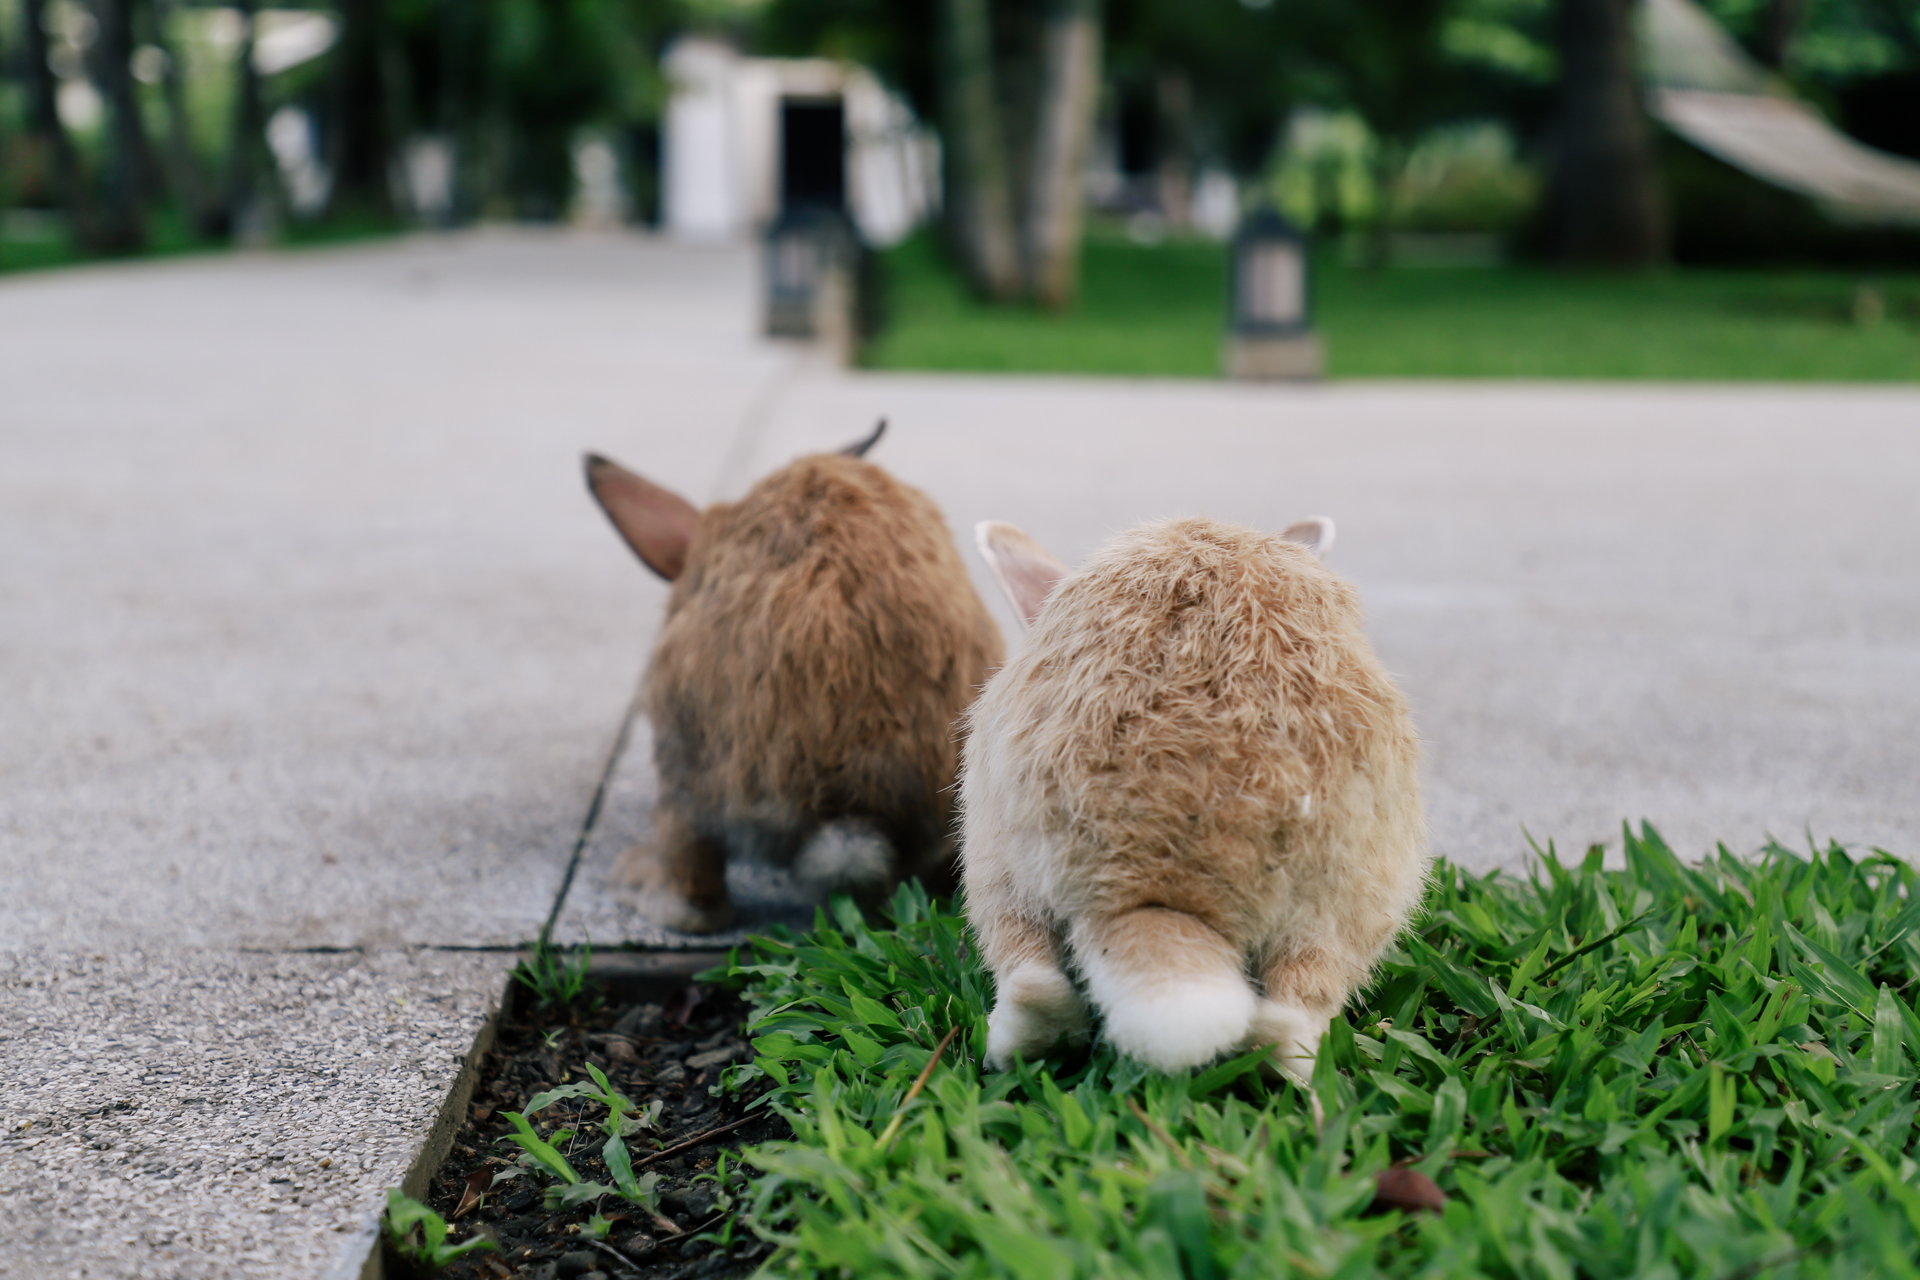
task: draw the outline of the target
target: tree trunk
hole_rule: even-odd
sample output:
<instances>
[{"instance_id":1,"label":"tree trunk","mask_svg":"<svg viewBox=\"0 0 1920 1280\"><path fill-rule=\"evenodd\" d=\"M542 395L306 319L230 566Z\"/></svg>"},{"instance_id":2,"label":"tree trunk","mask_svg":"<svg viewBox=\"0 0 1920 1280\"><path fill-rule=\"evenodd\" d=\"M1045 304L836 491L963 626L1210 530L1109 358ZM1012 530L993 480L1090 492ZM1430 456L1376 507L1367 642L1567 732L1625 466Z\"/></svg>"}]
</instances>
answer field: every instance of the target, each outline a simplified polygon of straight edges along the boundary
<instances>
[{"instance_id":1,"label":"tree trunk","mask_svg":"<svg viewBox=\"0 0 1920 1280\"><path fill-rule=\"evenodd\" d=\"M58 113L58 82L49 65L50 50L44 23L46 0L25 0L21 11L28 94L28 132L47 170L51 196L68 216L74 236L83 241L88 238L89 206L81 179L76 151Z\"/></svg>"},{"instance_id":2,"label":"tree trunk","mask_svg":"<svg viewBox=\"0 0 1920 1280\"><path fill-rule=\"evenodd\" d=\"M131 0L94 0L93 10L99 26L93 72L100 85L107 110L107 144L101 179L102 207L91 237L91 248L106 253L135 253L146 247L146 221L151 165L131 63L133 51Z\"/></svg>"},{"instance_id":3,"label":"tree trunk","mask_svg":"<svg viewBox=\"0 0 1920 1280\"><path fill-rule=\"evenodd\" d=\"M1388 266L1391 256L1391 238L1399 181L1405 169L1409 146L1398 137L1376 136L1370 167L1374 191L1375 205L1365 233L1363 264L1369 271L1378 271Z\"/></svg>"},{"instance_id":4,"label":"tree trunk","mask_svg":"<svg viewBox=\"0 0 1920 1280\"><path fill-rule=\"evenodd\" d=\"M332 209L352 208L381 216L392 214L393 205L389 174L392 146L382 54L384 15L384 0L345 0L338 6L343 30L333 57L335 61L328 163L334 175L330 199Z\"/></svg>"},{"instance_id":5,"label":"tree trunk","mask_svg":"<svg viewBox=\"0 0 1920 1280\"><path fill-rule=\"evenodd\" d=\"M210 214L207 187L193 142L191 120L186 101L183 69L170 37L170 27L179 0L153 0L149 7L150 20L149 41L165 55L162 88L167 107L169 123L166 150L169 183L183 219L189 227L202 234L207 233Z\"/></svg>"},{"instance_id":6,"label":"tree trunk","mask_svg":"<svg viewBox=\"0 0 1920 1280\"><path fill-rule=\"evenodd\" d=\"M1757 52L1760 59L1767 66L1777 71L1783 68L1806 9L1806 0L1769 0L1762 20Z\"/></svg>"},{"instance_id":7,"label":"tree trunk","mask_svg":"<svg viewBox=\"0 0 1920 1280\"><path fill-rule=\"evenodd\" d=\"M1099 24L1096 0L1050 0L1043 27L1041 77L1022 241L1029 293L1044 306L1057 309L1070 305L1077 293L1086 157L1091 142L1099 88Z\"/></svg>"},{"instance_id":8,"label":"tree trunk","mask_svg":"<svg viewBox=\"0 0 1920 1280\"><path fill-rule=\"evenodd\" d=\"M243 20L242 38L235 55L236 97L229 161L227 204L230 235L237 242L251 246L264 242L269 236L267 209L268 193L264 170L264 122L260 78L254 64L258 19L258 0L233 0Z\"/></svg>"},{"instance_id":9,"label":"tree trunk","mask_svg":"<svg viewBox=\"0 0 1920 1280\"><path fill-rule=\"evenodd\" d=\"M1185 228L1192 226L1196 154L1192 82L1186 71L1164 71L1156 79L1157 194L1160 209L1170 226Z\"/></svg>"},{"instance_id":10,"label":"tree trunk","mask_svg":"<svg viewBox=\"0 0 1920 1280\"><path fill-rule=\"evenodd\" d=\"M1552 249L1558 260L1570 265L1639 268L1655 265L1666 257L1666 217L1654 159L1651 131L1640 102L1632 0L1559 0L1558 33L1561 74L1557 157L1549 203Z\"/></svg>"},{"instance_id":11,"label":"tree trunk","mask_svg":"<svg viewBox=\"0 0 1920 1280\"><path fill-rule=\"evenodd\" d=\"M945 215L952 242L974 287L990 299L1004 301L1017 297L1021 283L1014 225L1010 174L995 82L990 0L941 0L942 37L941 64L946 206Z\"/></svg>"},{"instance_id":12,"label":"tree trunk","mask_svg":"<svg viewBox=\"0 0 1920 1280\"><path fill-rule=\"evenodd\" d=\"M473 211L475 131L482 118L472 81L473 69L485 53L475 36L480 26L470 0L436 0L438 98L435 127L452 148L454 165L445 220L451 224L465 221Z\"/></svg>"}]
</instances>

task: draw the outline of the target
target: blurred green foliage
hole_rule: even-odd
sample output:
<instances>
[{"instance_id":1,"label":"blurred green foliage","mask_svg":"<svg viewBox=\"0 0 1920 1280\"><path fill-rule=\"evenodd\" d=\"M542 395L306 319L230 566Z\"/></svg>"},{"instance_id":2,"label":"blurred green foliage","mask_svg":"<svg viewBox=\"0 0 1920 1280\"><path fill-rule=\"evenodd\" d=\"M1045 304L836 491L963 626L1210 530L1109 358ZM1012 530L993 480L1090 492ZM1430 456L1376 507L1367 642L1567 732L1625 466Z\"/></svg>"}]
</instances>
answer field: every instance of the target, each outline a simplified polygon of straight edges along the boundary
<instances>
[{"instance_id":1,"label":"blurred green foliage","mask_svg":"<svg viewBox=\"0 0 1920 1280\"><path fill-rule=\"evenodd\" d=\"M1111 0L1104 7L1105 115L1126 149L1137 133L1188 174L1219 167L1244 177L1272 177L1270 166L1294 169L1289 208L1331 234L1361 226L1492 231L1537 240L1529 228L1558 109L1559 58L1555 48L1555 0ZM1790 18L1778 65L1785 81L1870 145L1920 154L1920 6L1906 0L1699 0L1753 55L1773 61L1771 21ZM785 53L822 53L869 61L932 119L936 94L936 5L894 0L768 0L755 27L763 47ZM1807 261L1833 257L1834 236L1803 237L1783 219L1716 242L1715 230L1727 201L1765 204L1768 196L1734 189L1698 199L1699 183L1680 177L1687 187L1673 203L1681 260ZM1499 128L1510 139L1505 162L1470 162L1419 192L1419 156L1434 136L1474 122ZM1364 123L1360 143L1332 156L1314 154L1283 133L1289 115L1303 106ZM1876 257L1880 241L1858 237L1840 256Z\"/></svg>"},{"instance_id":2,"label":"blurred green foliage","mask_svg":"<svg viewBox=\"0 0 1920 1280\"><path fill-rule=\"evenodd\" d=\"M446 147L454 165L452 207L435 215L457 221L483 214L555 219L566 214L573 190L573 149L588 130L611 144L644 216L657 188L657 130L668 96L660 55L674 35L696 26L742 31L753 7L713 0L341 0L337 5L293 0L268 6L274 19L310 7L334 21L337 38L325 53L258 78L263 122L285 107L302 111L333 186L323 209L303 211L263 172L265 190L278 193L277 223L294 216L344 222L353 232L416 218L400 182L412 144L430 138ZM215 243L240 225L246 166L272 167L261 139L238 146L243 19L231 5L170 0L0 0L0 208L57 209L76 226L87 205L97 205L108 148L105 119L62 111L61 134L77 159L77 185L65 188L54 161L58 152L33 109L33 65L25 54L29 5L43 3L57 88L83 106L93 57L91 4L121 5L130 13L148 70L137 90L143 133L144 206L154 211L156 248L171 247L160 226L169 217L190 229L195 243ZM36 238L0 229L0 267L56 260ZM294 229L293 239L326 237L318 226Z\"/></svg>"},{"instance_id":3,"label":"blurred green foliage","mask_svg":"<svg viewBox=\"0 0 1920 1280\"><path fill-rule=\"evenodd\" d=\"M315 0L276 0L275 10L320 9L346 25L340 40L323 56L263 78L263 115L291 105L307 113L335 186L325 216L398 223L417 212L394 205L392 177L420 137L446 141L455 164L453 206L438 217L563 217L573 196L572 148L588 133L611 145L640 218L658 200L659 125L669 91L659 57L679 33L718 32L752 52L821 55L868 63L928 120L937 118L940 5L932 0ZM1559 70L1553 43L1556 0L1108 0L1103 7L1104 104L1110 126L1146 136L1192 175L1210 167L1260 177L1284 154L1286 121L1306 105L1365 122L1364 142L1293 195L1294 206L1331 232L1364 225L1512 231L1549 137ZM237 9L205 0L0 0L0 207L56 208L64 202L54 151L34 133L25 27L32 5L47 4L50 25L67 32L100 5L127 6L139 42L159 44L178 78L178 91L148 76L137 90L149 150L147 207L210 242L234 229L241 157L236 151ZM1920 154L1920 4L1903 0L1699 0L1737 39L1851 132L1873 145ZM1470 164L1417 190L1420 159L1435 133L1489 121L1512 140L1505 166ZM1678 176L1682 257L1699 259L1686 229L1716 226L1728 200L1761 201L1721 185L1702 197L1700 175ZM77 119L66 128L80 169L79 199L90 199L108 162L105 125ZM1742 222L1745 260L1779 255L1799 235L1779 218L1769 240ZM0 241L0 261L39 262L54 256L30 236ZM76 45L55 59L71 79L87 52ZM1006 14L1025 9L1023 0L992 0Z\"/></svg>"}]
</instances>

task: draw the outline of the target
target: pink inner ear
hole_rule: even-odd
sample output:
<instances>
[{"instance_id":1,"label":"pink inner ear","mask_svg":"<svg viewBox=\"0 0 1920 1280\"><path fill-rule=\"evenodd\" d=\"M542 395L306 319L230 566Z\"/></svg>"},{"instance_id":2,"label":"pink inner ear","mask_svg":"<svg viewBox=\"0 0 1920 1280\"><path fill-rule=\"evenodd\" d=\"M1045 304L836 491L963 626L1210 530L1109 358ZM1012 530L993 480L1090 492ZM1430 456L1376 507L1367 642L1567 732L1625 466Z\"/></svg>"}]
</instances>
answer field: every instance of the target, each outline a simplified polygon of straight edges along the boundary
<instances>
[{"instance_id":1,"label":"pink inner ear","mask_svg":"<svg viewBox=\"0 0 1920 1280\"><path fill-rule=\"evenodd\" d=\"M682 573L700 514L688 501L603 457L591 454L586 456L587 479L590 490L626 542L649 568L666 580L673 581Z\"/></svg>"},{"instance_id":2,"label":"pink inner ear","mask_svg":"<svg viewBox=\"0 0 1920 1280\"><path fill-rule=\"evenodd\" d=\"M1029 535L1015 526L1002 522L988 521L976 526L976 540L982 555L1025 627L1030 627L1037 618L1054 587L1069 573L1069 569Z\"/></svg>"}]
</instances>

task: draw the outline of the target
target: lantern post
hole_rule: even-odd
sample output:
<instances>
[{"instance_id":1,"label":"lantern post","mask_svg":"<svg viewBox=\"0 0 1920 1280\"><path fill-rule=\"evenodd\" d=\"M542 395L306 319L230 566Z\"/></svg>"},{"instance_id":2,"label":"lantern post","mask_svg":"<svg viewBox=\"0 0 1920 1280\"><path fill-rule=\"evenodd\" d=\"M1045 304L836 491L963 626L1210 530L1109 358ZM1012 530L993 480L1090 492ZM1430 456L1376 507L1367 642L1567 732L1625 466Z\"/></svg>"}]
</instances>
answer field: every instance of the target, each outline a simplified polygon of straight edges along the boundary
<instances>
[{"instance_id":1,"label":"lantern post","mask_svg":"<svg viewBox=\"0 0 1920 1280\"><path fill-rule=\"evenodd\" d=\"M844 102L836 96L823 98L791 97L780 100L779 210L764 236L764 330L768 336L801 339L818 343L842 363L850 359L858 337L857 286L862 250L858 233L847 213L846 183L847 138Z\"/></svg>"},{"instance_id":2,"label":"lantern post","mask_svg":"<svg viewBox=\"0 0 1920 1280\"><path fill-rule=\"evenodd\" d=\"M1311 323L1310 260L1305 236L1273 208L1264 205L1244 219L1232 242L1231 312L1225 362L1229 377L1248 379L1315 379L1324 373L1324 344Z\"/></svg>"}]
</instances>

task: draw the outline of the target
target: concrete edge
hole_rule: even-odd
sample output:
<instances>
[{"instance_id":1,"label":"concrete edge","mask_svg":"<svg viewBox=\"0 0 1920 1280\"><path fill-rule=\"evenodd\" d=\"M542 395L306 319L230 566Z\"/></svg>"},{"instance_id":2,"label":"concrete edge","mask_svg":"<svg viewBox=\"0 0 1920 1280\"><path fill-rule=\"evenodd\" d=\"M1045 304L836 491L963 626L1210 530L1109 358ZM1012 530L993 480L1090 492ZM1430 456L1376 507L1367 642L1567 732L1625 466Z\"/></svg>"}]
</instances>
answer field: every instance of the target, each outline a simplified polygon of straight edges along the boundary
<instances>
[{"instance_id":1,"label":"concrete edge","mask_svg":"<svg viewBox=\"0 0 1920 1280\"><path fill-rule=\"evenodd\" d=\"M701 972L726 962L732 949L705 948L688 950L596 953L590 959L588 972L589 980L609 995L632 1003L663 998Z\"/></svg>"},{"instance_id":2,"label":"concrete edge","mask_svg":"<svg viewBox=\"0 0 1920 1280\"><path fill-rule=\"evenodd\" d=\"M495 1042L501 1026L514 1011L518 985L509 972L503 981L502 993L461 1062L459 1070L419 1150L400 1182L402 1193L421 1200L449 1151L465 1117L485 1059ZM697 974L728 960L729 950L703 950L598 953L590 959L589 981L613 996L632 1002L664 997ZM380 1201L362 1210L362 1218L320 1280L387 1280L380 1228L386 1207L383 1190ZM526 955L514 956L515 965Z\"/></svg>"}]
</instances>

